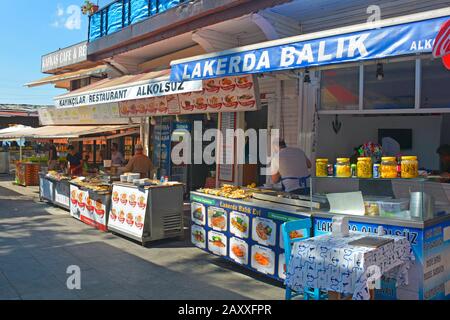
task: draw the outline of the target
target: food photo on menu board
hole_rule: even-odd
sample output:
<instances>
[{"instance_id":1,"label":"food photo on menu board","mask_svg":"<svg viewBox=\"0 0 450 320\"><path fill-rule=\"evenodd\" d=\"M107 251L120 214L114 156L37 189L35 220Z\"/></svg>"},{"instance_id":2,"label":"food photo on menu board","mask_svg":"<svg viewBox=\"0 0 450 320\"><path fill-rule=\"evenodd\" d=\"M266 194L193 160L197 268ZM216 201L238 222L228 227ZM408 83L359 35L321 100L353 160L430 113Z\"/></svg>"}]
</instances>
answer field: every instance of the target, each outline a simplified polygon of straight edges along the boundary
<instances>
[{"instance_id":1,"label":"food photo on menu board","mask_svg":"<svg viewBox=\"0 0 450 320\"><path fill-rule=\"evenodd\" d=\"M231 237L230 240L230 246L229 244L230 250L229 257L236 262L243 265L247 265L248 263L248 244L243 240L235 237Z\"/></svg>"},{"instance_id":2,"label":"food photo on menu board","mask_svg":"<svg viewBox=\"0 0 450 320\"><path fill-rule=\"evenodd\" d=\"M227 229L227 212L223 209L211 206L209 207L208 208L208 226L213 229L219 231L226 231Z\"/></svg>"},{"instance_id":3,"label":"food photo on menu board","mask_svg":"<svg viewBox=\"0 0 450 320\"><path fill-rule=\"evenodd\" d=\"M196 246L202 249L205 249L206 247L206 234L205 229L197 225L192 225L191 230L191 242Z\"/></svg>"},{"instance_id":4,"label":"food photo on menu board","mask_svg":"<svg viewBox=\"0 0 450 320\"><path fill-rule=\"evenodd\" d=\"M294 230L289 233L290 239L304 238L304 230ZM284 238L282 230L282 226L280 224L280 233L279 231L280 237L280 248L283 249L284 249Z\"/></svg>"},{"instance_id":5,"label":"food photo on menu board","mask_svg":"<svg viewBox=\"0 0 450 320\"><path fill-rule=\"evenodd\" d=\"M260 244L270 246L275 246L276 236L276 226L275 222L269 219L258 217L254 217L252 223L252 239Z\"/></svg>"},{"instance_id":6,"label":"food photo on menu board","mask_svg":"<svg viewBox=\"0 0 450 320\"><path fill-rule=\"evenodd\" d=\"M285 279L286 277L286 271L285 254L283 253L279 255L278 272L278 277L281 279Z\"/></svg>"},{"instance_id":7,"label":"food photo on menu board","mask_svg":"<svg viewBox=\"0 0 450 320\"><path fill-rule=\"evenodd\" d=\"M230 232L235 235L241 238L248 238L249 234L249 218L246 214L234 211L233 210L230 214Z\"/></svg>"},{"instance_id":8,"label":"food photo on menu board","mask_svg":"<svg viewBox=\"0 0 450 320\"><path fill-rule=\"evenodd\" d=\"M209 231L208 234L208 250L215 254L222 256L227 256L227 238L224 234L214 231Z\"/></svg>"},{"instance_id":9,"label":"food photo on menu board","mask_svg":"<svg viewBox=\"0 0 450 320\"><path fill-rule=\"evenodd\" d=\"M251 249L251 267L263 273L267 274L274 275L275 271L275 255L274 251L268 248L258 245L253 245Z\"/></svg>"},{"instance_id":10,"label":"food photo on menu board","mask_svg":"<svg viewBox=\"0 0 450 320\"><path fill-rule=\"evenodd\" d=\"M191 205L191 217L192 221L200 225L204 226L206 221L206 216L205 212L206 210L204 205L196 202L192 202Z\"/></svg>"}]
</instances>

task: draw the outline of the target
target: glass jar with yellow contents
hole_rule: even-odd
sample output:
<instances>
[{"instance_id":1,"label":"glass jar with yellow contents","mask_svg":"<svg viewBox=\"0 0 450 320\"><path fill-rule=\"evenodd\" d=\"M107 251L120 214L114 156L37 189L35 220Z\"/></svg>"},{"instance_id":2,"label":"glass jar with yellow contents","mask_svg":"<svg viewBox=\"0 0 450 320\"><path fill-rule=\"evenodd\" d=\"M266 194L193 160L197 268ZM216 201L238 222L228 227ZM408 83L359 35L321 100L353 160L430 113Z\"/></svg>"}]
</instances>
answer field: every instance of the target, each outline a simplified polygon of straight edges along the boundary
<instances>
[{"instance_id":1,"label":"glass jar with yellow contents","mask_svg":"<svg viewBox=\"0 0 450 320\"><path fill-rule=\"evenodd\" d=\"M369 157L359 157L357 163L357 177L360 178L371 178L372 176L372 159Z\"/></svg>"},{"instance_id":2,"label":"glass jar with yellow contents","mask_svg":"<svg viewBox=\"0 0 450 320\"><path fill-rule=\"evenodd\" d=\"M351 177L351 170L350 159L348 158L337 158L336 167L336 171L335 175L336 177L345 178Z\"/></svg>"},{"instance_id":3,"label":"glass jar with yellow contents","mask_svg":"<svg viewBox=\"0 0 450 320\"><path fill-rule=\"evenodd\" d=\"M319 158L317 159L316 160L316 177L326 177L328 174L327 168L328 166L328 159L323 158Z\"/></svg>"},{"instance_id":4,"label":"glass jar with yellow contents","mask_svg":"<svg viewBox=\"0 0 450 320\"><path fill-rule=\"evenodd\" d=\"M397 164L396 157L382 157L382 160L380 168L380 177L384 179L388 179L397 178Z\"/></svg>"},{"instance_id":5,"label":"glass jar with yellow contents","mask_svg":"<svg viewBox=\"0 0 450 320\"><path fill-rule=\"evenodd\" d=\"M403 156L401 159L401 178L417 178L418 176L418 161L416 156Z\"/></svg>"}]
</instances>

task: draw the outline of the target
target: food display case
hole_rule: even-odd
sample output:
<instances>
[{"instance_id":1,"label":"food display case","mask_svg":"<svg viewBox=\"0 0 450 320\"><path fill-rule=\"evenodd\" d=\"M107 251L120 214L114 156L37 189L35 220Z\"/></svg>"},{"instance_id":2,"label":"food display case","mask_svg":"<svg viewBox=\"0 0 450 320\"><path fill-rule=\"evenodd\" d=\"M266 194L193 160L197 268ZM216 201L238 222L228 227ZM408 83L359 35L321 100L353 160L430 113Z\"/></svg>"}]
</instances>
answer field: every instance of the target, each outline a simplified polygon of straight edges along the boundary
<instances>
[{"instance_id":1,"label":"food display case","mask_svg":"<svg viewBox=\"0 0 450 320\"><path fill-rule=\"evenodd\" d=\"M285 278L285 268L284 247L281 230L281 225L287 221L302 219L311 219L311 215L305 210L299 212L300 208L290 204L275 203L253 197L254 192L249 189L226 186L221 189L201 189L195 192L191 192L191 240L194 245L203 250L280 281ZM303 229L292 233L291 237L303 237ZM262 194L267 195L271 193L260 190Z\"/></svg>"},{"instance_id":2,"label":"food display case","mask_svg":"<svg viewBox=\"0 0 450 320\"><path fill-rule=\"evenodd\" d=\"M113 232L120 234L140 242L144 245L148 242L163 239L183 236L183 185L179 183L158 184L154 183L144 186L138 186L131 183L121 182L116 182L113 184L111 209L109 211L108 229Z\"/></svg>"},{"instance_id":3,"label":"food display case","mask_svg":"<svg viewBox=\"0 0 450 320\"><path fill-rule=\"evenodd\" d=\"M201 249L242 265L248 268L279 280L283 279L283 244L280 238L280 227L283 222L292 219L311 218L313 225L312 236L331 233L332 217L338 215L348 216L350 230L372 233L378 232L378 227L383 226L384 233L406 237L410 242L415 258L409 271L409 285L396 289L395 280L383 278L381 289L376 291L376 297L383 299L446 299L450 297L449 291L450 269L447 262L450 250L450 184L430 179L373 179L318 177L310 181L311 196L296 195L272 190L251 189L241 188L237 191L231 188L213 189L201 189L196 192L191 192L192 243ZM329 194L356 194L361 195L360 211L341 213L333 211L335 204L330 207ZM344 200L343 203L353 210L355 204ZM303 236L300 232L292 236Z\"/></svg>"},{"instance_id":4,"label":"food display case","mask_svg":"<svg viewBox=\"0 0 450 320\"><path fill-rule=\"evenodd\" d=\"M104 232L108 231L108 214L111 204L111 191L112 187L108 177L80 177L70 181L70 214L75 218Z\"/></svg>"},{"instance_id":5,"label":"food display case","mask_svg":"<svg viewBox=\"0 0 450 320\"><path fill-rule=\"evenodd\" d=\"M409 271L409 285L400 288L390 285L384 285L382 290L377 290L378 297L386 299L450 299L450 293L448 289L450 277L450 269L447 262L450 250L450 184L427 178L403 179L373 179L318 177L312 179L311 186L314 199L322 201L321 208L310 208L313 217L314 235L319 235L331 232L332 217L336 215L343 215L348 217L350 230L375 233L378 227L382 226L386 234L405 236L410 242L415 258ZM346 194L354 194L356 191L361 193L363 205L359 213L353 202L351 213L334 212L335 208L330 208L327 195L334 194L342 194L344 203ZM384 279L386 284L394 281L391 279Z\"/></svg>"}]
</instances>

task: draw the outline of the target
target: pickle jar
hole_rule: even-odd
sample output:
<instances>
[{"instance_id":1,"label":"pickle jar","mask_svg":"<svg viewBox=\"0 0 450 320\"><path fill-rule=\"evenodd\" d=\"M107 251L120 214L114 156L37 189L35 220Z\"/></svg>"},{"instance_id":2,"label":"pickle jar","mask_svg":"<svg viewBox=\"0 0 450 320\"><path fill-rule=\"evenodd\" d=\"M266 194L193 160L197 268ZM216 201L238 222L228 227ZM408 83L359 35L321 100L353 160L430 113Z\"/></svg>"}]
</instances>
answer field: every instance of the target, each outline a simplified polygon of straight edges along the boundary
<instances>
[{"instance_id":1,"label":"pickle jar","mask_svg":"<svg viewBox=\"0 0 450 320\"><path fill-rule=\"evenodd\" d=\"M382 160L380 168L380 177L384 179L388 179L397 178L397 162L395 157L382 157Z\"/></svg>"},{"instance_id":2,"label":"pickle jar","mask_svg":"<svg viewBox=\"0 0 450 320\"><path fill-rule=\"evenodd\" d=\"M401 178L417 178L418 176L418 161L416 156L403 156L401 159Z\"/></svg>"},{"instance_id":3,"label":"pickle jar","mask_svg":"<svg viewBox=\"0 0 450 320\"><path fill-rule=\"evenodd\" d=\"M316 159L316 177L324 177L328 176L328 168L327 170L328 164L328 159L320 158L321 159Z\"/></svg>"},{"instance_id":4,"label":"pickle jar","mask_svg":"<svg viewBox=\"0 0 450 320\"><path fill-rule=\"evenodd\" d=\"M371 178L372 176L372 159L369 157L359 157L357 163L357 177L360 178Z\"/></svg>"},{"instance_id":5,"label":"pickle jar","mask_svg":"<svg viewBox=\"0 0 450 320\"><path fill-rule=\"evenodd\" d=\"M336 171L335 175L336 177L345 178L351 177L351 170L350 159L348 158L337 158L336 167Z\"/></svg>"}]
</instances>

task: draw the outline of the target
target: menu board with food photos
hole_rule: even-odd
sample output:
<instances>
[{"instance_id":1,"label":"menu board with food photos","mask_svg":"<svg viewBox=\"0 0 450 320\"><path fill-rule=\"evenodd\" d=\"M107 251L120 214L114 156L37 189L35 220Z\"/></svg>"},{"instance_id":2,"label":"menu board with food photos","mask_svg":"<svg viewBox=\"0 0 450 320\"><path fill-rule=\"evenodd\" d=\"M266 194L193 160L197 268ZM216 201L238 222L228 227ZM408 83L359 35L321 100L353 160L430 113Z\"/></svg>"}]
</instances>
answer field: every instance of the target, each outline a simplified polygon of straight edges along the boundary
<instances>
[{"instance_id":1,"label":"menu board with food photos","mask_svg":"<svg viewBox=\"0 0 450 320\"><path fill-rule=\"evenodd\" d=\"M107 216L110 204L110 196L106 194L105 195L92 192L84 191L85 201L85 205L81 211L80 220L85 223L103 231L107 231Z\"/></svg>"},{"instance_id":2,"label":"menu board with food photos","mask_svg":"<svg viewBox=\"0 0 450 320\"><path fill-rule=\"evenodd\" d=\"M80 220L81 213L84 203L83 201L86 193L76 186L71 184L70 187L70 215L75 218L79 220Z\"/></svg>"},{"instance_id":3,"label":"menu board with food photos","mask_svg":"<svg viewBox=\"0 0 450 320\"><path fill-rule=\"evenodd\" d=\"M132 117L155 116L186 114L205 113L231 112L250 111L258 110L259 104L259 94L256 77L253 75L244 75L240 76L235 76L203 80L203 91L187 92L178 94L134 100L123 101L119 103L120 117Z\"/></svg>"},{"instance_id":4,"label":"menu board with food photos","mask_svg":"<svg viewBox=\"0 0 450 320\"><path fill-rule=\"evenodd\" d=\"M107 194L99 194L82 189L75 185L71 184L70 187L70 213L73 217L82 221L85 223L103 231L107 231L107 213L110 203L110 196Z\"/></svg>"},{"instance_id":5,"label":"menu board with food photos","mask_svg":"<svg viewBox=\"0 0 450 320\"><path fill-rule=\"evenodd\" d=\"M281 227L284 222L299 219L310 219L309 217L296 213L266 207L253 203L247 203L241 200L228 199L198 192L191 192L191 241L196 247L277 280L285 279L285 259L283 241L281 233ZM304 229L290 232L290 238L302 238L306 234Z\"/></svg>"},{"instance_id":6,"label":"menu board with food photos","mask_svg":"<svg viewBox=\"0 0 450 320\"><path fill-rule=\"evenodd\" d=\"M111 207L109 214L108 227L112 227L126 234L136 237L142 237L143 233L145 219L146 215L148 196L148 190L143 190L136 188L114 185L113 187L111 201Z\"/></svg>"}]
</instances>

